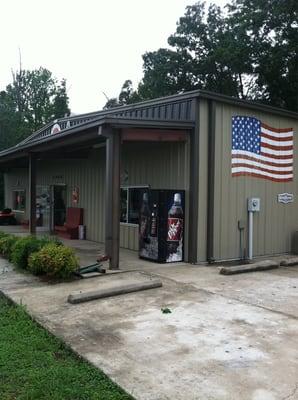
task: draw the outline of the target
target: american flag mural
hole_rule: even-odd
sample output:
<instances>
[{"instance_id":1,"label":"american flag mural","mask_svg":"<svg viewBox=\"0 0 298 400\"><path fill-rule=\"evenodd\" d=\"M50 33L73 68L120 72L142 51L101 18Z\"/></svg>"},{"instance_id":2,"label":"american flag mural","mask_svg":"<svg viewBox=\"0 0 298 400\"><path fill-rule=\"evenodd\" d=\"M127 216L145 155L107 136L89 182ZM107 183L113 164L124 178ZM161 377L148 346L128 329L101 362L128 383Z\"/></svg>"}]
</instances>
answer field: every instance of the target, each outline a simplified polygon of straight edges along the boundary
<instances>
[{"instance_id":1,"label":"american flag mural","mask_svg":"<svg viewBox=\"0 0 298 400\"><path fill-rule=\"evenodd\" d=\"M234 116L232 119L232 176L237 176L246 175L266 179L277 182L287 182L293 180L293 128L278 129L271 127L252 117L242 116Z\"/></svg>"}]
</instances>

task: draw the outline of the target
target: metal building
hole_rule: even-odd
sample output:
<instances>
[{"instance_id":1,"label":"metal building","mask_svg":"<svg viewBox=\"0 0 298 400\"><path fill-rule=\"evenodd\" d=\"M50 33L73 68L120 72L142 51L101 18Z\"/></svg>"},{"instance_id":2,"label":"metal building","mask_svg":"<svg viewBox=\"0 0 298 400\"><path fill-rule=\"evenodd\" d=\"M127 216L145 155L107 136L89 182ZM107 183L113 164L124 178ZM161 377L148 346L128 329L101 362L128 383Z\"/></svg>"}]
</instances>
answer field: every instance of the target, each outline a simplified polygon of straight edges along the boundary
<instances>
[{"instance_id":1,"label":"metal building","mask_svg":"<svg viewBox=\"0 0 298 400\"><path fill-rule=\"evenodd\" d=\"M185 190L185 261L195 263L248 257L250 245L255 256L270 255L290 252L292 235L298 228L298 191L296 174L297 166L295 133L298 127L298 114L288 111L200 90L108 110L60 119L44 127L16 146L0 153L0 165L5 174L5 206L14 209L19 221L29 220L29 230L34 233L36 229L36 198L46 196L52 200L56 192L63 197L67 206L83 207L87 239L105 243L106 252L110 259L110 268L117 268L119 260L119 247L138 250L138 220L132 201L140 188ZM248 214L248 201L252 197L259 201L260 210L253 213L254 226L252 239L249 244ZM53 212L50 207L48 213L43 215L43 226L52 230Z\"/></svg>"}]
</instances>

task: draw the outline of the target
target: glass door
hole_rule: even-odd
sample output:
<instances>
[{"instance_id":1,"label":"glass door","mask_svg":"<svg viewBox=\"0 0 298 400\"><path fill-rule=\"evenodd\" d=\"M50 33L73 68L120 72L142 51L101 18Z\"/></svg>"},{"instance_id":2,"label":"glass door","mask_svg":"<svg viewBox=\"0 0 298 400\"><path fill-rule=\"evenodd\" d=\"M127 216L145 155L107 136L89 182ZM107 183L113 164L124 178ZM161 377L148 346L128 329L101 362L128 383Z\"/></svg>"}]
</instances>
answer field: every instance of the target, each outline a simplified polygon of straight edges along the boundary
<instances>
[{"instance_id":1,"label":"glass door","mask_svg":"<svg viewBox=\"0 0 298 400\"><path fill-rule=\"evenodd\" d=\"M50 231L50 215L51 203L50 186L46 185L37 185L36 190L36 222L38 230L47 232Z\"/></svg>"}]
</instances>

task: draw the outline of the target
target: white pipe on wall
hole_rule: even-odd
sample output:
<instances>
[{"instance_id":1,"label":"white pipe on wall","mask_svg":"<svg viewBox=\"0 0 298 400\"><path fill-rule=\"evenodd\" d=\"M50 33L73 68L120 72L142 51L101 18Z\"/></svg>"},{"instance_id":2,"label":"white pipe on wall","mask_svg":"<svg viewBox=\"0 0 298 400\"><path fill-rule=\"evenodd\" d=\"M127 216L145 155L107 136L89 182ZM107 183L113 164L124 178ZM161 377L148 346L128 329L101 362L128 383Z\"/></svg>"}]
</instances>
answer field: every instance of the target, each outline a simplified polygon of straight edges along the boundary
<instances>
[{"instance_id":1,"label":"white pipe on wall","mask_svg":"<svg viewBox=\"0 0 298 400\"><path fill-rule=\"evenodd\" d=\"M248 212L249 216L249 220L248 233L248 259L251 260L252 260L253 256L253 214L255 214L251 211Z\"/></svg>"}]
</instances>

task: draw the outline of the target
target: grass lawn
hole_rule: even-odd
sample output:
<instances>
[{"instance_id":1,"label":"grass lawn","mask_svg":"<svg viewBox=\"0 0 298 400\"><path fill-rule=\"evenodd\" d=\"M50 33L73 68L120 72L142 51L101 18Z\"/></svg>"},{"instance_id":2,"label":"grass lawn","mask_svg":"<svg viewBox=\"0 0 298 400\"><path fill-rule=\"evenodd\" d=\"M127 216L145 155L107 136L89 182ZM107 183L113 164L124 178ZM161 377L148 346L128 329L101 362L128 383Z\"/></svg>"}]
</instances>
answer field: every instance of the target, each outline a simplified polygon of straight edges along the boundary
<instances>
[{"instance_id":1,"label":"grass lawn","mask_svg":"<svg viewBox=\"0 0 298 400\"><path fill-rule=\"evenodd\" d=\"M0 400L16 399L21 400L39 400L43 399L56 400L90 400L94 399L107 400L132 400L131 396L127 395L122 389L117 386L99 370L80 359L64 346L62 342L37 325L26 313L22 307L10 305L5 298L0 296Z\"/></svg>"}]
</instances>

